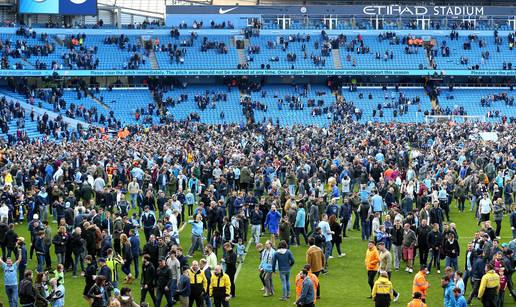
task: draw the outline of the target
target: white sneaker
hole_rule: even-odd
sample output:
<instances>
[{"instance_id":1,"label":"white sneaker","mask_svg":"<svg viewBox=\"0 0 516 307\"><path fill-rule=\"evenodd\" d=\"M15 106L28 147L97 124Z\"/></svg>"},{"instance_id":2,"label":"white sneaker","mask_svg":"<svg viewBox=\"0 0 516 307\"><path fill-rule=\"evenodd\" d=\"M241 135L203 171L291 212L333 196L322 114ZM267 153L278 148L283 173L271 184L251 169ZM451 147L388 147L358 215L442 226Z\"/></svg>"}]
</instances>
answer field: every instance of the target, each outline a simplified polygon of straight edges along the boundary
<instances>
[{"instance_id":1,"label":"white sneaker","mask_svg":"<svg viewBox=\"0 0 516 307\"><path fill-rule=\"evenodd\" d=\"M409 268L407 267L406 266L405 272L409 272Z\"/></svg>"},{"instance_id":2,"label":"white sneaker","mask_svg":"<svg viewBox=\"0 0 516 307\"><path fill-rule=\"evenodd\" d=\"M333 256L329 256L329 259L333 259L334 257Z\"/></svg>"},{"instance_id":3,"label":"white sneaker","mask_svg":"<svg viewBox=\"0 0 516 307\"><path fill-rule=\"evenodd\" d=\"M437 274L440 274L442 272L439 270L437 270Z\"/></svg>"},{"instance_id":4,"label":"white sneaker","mask_svg":"<svg viewBox=\"0 0 516 307\"><path fill-rule=\"evenodd\" d=\"M413 269L411 269L413 268L409 269L409 273L413 273Z\"/></svg>"},{"instance_id":5,"label":"white sneaker","mask_svg":"<svg viewBox=\"0 0 516 307\"><path fill-rule=\"evenodd\" d=\"M343 253L339 255L339 257L343 257L347 255L344 253Z\"/></svg>"},{"instance_id":6,"label":"white sneaker","mask_svg":"<svg viewBox=\"0 0 516 307\"><path fill-rule=\"evenodd\" d=\"M400 293L396 293L398 294L394 297L393 301L395 302L398 301L399 297L400 297Z\"/></svg>"}]
</instances>

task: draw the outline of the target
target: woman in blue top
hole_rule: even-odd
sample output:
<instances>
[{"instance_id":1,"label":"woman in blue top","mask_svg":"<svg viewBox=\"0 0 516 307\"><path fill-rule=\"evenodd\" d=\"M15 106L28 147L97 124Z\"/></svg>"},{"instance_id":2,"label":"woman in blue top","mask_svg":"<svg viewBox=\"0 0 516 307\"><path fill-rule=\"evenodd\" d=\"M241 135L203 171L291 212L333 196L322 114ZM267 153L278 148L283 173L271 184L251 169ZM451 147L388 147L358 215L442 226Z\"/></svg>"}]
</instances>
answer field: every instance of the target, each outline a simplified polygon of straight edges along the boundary
<instances>
[{"instance_id":1,"label":"woman in blue top","mask_svg":"<svg viewBox=\"0 0 516 307\"><path fill-rule=\"evenodd\" d=\"M265 247L261 254L261 259L259 269L263 276L263 281L265 286L264 288L265 292L263 296L268 297L266 296L271 296L274 294L274 290L272 278L273 266L273 259L275 251L272 247L271 241L267 240L265 244Z\"/></svg>"},{"instance_id":2,"label":"woman in blue top","mask_svg":"<svg viewBox=\"0 0 516 307\"><path fill-rule=\"evenodd\" d=\"M275 245L275 237L278 235L279 231L279 223L281 219L281 214L276 210L276 206L274 203L271 207L271 209L266 216L265 223L265 227L269 232L271 236L272 245Z\"/></svg>"}]
</instances>

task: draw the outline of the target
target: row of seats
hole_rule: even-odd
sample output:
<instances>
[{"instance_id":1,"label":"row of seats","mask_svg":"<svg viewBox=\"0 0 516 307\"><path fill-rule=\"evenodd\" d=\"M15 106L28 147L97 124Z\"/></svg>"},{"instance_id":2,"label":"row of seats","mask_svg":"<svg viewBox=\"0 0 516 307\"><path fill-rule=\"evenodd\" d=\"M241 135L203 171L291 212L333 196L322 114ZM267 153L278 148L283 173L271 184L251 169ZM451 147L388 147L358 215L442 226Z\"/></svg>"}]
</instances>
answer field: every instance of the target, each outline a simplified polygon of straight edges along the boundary
<instances>
[{"instance_id":1,"label":"row of seats","mask_svg":"<svg viewBox=\"0 0 516 307\"><path fill-rule=\"evenodd\" d=\"M454 115L460 112L461 106L465 113L464 115L484 117L487 121L500 121L501 116L506 116L507 118L516 117L516 105L514 101L516 94L508 89L506 88L495 89L487 88L470 90L472 89L454 88L456 89L443 89L440 94L438 100L440 108L445 111L448 109ZM484 97L487 101L489 96L507 94L508 102L502 100L498 100L491 103L482 105L481 101Z\"/></svg>"},{"instance_id":2,"label":"row of seats","mask_svg":"<svg viewBox=\"0 0 516 307\"><path fill-rule=\"evenodd\" d=\"M392 88L360 88L354 91L344 88L337 93L322 85L264 85L259 90L249 93L248 100L252 102L255 122L270 121L284 126L297 124L326 126L330 124L333 118L332 107L336 105L338 100L344 100L353 106L349 111L351 116L356 120L355 111L361 111L360 122L423 122L432 109L432 103L422 88L403 88L399 90ZM201 122L212 124L234 123L240 124L245 122L241 101L244 96L235 88L228 90L227 86L211 85L192 85L184 88L176 87L163 92L162 100L170 102L164 105L168 116L176 120L186 120L195 112ZM144 88L135 89L118 89L108 90L104 89L94 93L95 98L85 96L78 100L76 91L66 89L63 96L69 106L71 103L88 108L95 106L100 114L107 116L111 111L123 125L138 124L158 124L160 120L151 91ZM457 89L443 89L438 97L438 103L444 115L464 115L482 117L488 121L499 122L504 115L510 118L516 118L515 94L507 88L495 88L473 89L455 88ZM43 136L37 131L36 122L32 122L29 117L30 111L27 111L25 129L31 138L39 138ZM504 94L508 99L495 101L488 106L481 106L481 99ZM51 112L55 111L52 105L43 101L36 99L35 103ZM25 100L24 96L5 90L0 91L14 98ZM16 120L9 122L9 134L17 131ZM149 105L154 109L150 122L144 122L144 117L149 118ZM65 110L61 110L61 114L65 115ZM138 121L136 113L140 114Z\"/></svg>"},{"instance_id":3,"label":"row of seats","mask_svg":"<svg viewBox=\"0 0 516 307\"><path fill-rule=\"evenodd\" d=\"M292 41L284 51L283 46L279 44L280 36L265 35L249 38L249 47L259 46L259 52L244 51L249 69L335 69L338 62L345 69L420 69L429 67L429 60L423 47L409 47L402 43L393 43L388 39L381 40L377 35L361 35L361 42L356 42L351 50L348 44L358 36L348 35L346 42L339 45L339 53L322 52L324 41L321 35L313 35L310 42ZM176 37L168 35L150 36L144 41L141 36L132 35L126 36L127 40L126 47L122 48L117 44L105 44L106 35L87 35L81 47L87 50L97 48L93 55L94 62L98 61L97 69L149 69L153 68L168 69L236 69L238 64L242 64L242 57L233 44L231 35L220 35L198 36L194 39L184 29L182 34ZM477 41L473 41L471 50L464 50L464 43L470 40L465 36L452 41L448 36L435 36L437 50L445 41L450 51L450 56L444 58L438 51L435 60L438 69L469 69L478 63L480 69L502 69L504 63L512 63L511 69L516 68L516 60L513 64L515 48L510 48L508 38L501 36L501 43L497 45L493 36L483 37L488 45L480 48ZM15 67L16 62L22 64L24 69L37 69L36 63L45 63L50 70L53 62L58 63L57 67L67 69L63 55L70 51L62 42L71 37L56 39L50 36L49 41L54 47L54 51L45 56L39 55L24 59L9 57L10 67ZM31 46L44 44L38 33L35 38L18 35L0 34L2 41L10 40L14 43L18 40L26 41ZM151 47L147 40L152 39L157 68L152 66L149 52L143 46ZM202 50L205 38L208 42L225 45L224 52L217 48ZM131 66L131 59L136 53L141 59L138 64ZM369 51L364 53L357 50L362 43ZM482 60L482 52L489 52L489 57ZM288 59L288 53L295 56L296 60ZM463 58L469 59L467 64L460 63ZM331 35L329 39L336 39L337 35ZM340 59L333 59L335 55L340 55ZM389 55L388 59L383 58L385 53ZM81 45L74 48L79 51ZM85 67L73 67L80 69Z\"/></svg>"}]
</instances>

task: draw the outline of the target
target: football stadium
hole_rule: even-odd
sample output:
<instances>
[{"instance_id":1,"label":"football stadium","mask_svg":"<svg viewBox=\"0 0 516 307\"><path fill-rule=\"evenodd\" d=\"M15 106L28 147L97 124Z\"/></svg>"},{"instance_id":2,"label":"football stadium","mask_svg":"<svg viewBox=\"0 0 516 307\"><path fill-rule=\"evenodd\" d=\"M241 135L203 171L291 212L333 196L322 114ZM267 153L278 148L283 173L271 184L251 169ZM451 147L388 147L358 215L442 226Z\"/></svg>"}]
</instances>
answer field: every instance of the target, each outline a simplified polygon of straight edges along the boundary
<instances>
[{"instance_id":1,"label":"football stadium","mask_svg":"<svg viewBox=\"0 0 516 307\"><path fill-rule=\"evenodd\" d=\"M103 307L190 306L205 307L325 306L492 307L516 306L516 295L513 277L516 267L516 2L509 0L423 1L345 0L0 0L0 306L43 307L82 306Z\"/></svg>"}]
</instances>

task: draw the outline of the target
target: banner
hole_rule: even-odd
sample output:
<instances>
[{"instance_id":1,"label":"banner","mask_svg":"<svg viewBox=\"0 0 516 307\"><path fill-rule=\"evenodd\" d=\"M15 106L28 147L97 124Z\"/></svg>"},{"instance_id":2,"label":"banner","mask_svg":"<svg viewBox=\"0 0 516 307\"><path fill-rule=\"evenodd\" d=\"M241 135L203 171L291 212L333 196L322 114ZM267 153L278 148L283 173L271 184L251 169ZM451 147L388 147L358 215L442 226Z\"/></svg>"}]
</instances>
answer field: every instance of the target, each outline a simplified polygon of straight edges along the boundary
<instances>
[{"instance_id":1,"label":"banner","mask_svg":"<svg viewBox=\"0 0 516 307\"><path fill-rule=\"evenodd\" d=\"M78 77L101 76L337 76L341 75L356 76L445 76L516 76L516 70L362 70L358 69L354 70L319 70L315 69L299 70L290 70L285 70L54 70L0 70L0 77L43 77L55 75L62 77Z\"/></svg>"},{"instance_id":2,"label":"banner","mask_svg":"<svg viewBox=\"0 0 516 307\"><path fill-rule=\"evenodd\" d=\"M19 0L19 14L48 14L71 15L97 15L97 0Z\"/></svg>"},{"instance_id":3,"label":"banner","mask_svg":"<svg viewBox=\"0 0 516 307\"><path fill-rule=\"evenodd\" d=\"M297 15L349 15L355 16L404 17L415 17L419 16L432 17L458 17L503 16L507 17L516 15L516 6L461 6L457 5L439 6L407 5L391 4L393 5L311 5L303 6L299 5L285 6L227 6L229 5L215 6L198 5L192 6L166 6L166 15L262 15L288 15L292 16Z\"/></svg>"}]
</instances>

